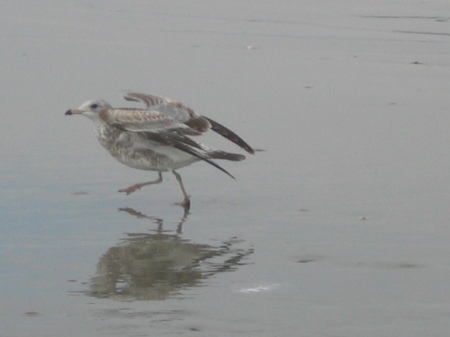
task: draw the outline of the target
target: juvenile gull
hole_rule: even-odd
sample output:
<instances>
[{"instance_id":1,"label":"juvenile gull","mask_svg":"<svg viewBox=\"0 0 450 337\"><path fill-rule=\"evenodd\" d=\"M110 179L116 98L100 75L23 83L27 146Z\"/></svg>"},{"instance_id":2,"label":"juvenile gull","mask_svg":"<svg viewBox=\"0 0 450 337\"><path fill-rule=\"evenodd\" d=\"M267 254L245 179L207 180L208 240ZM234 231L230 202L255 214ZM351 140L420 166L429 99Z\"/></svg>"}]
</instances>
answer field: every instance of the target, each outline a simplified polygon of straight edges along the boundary
<instances>
[{"instance_id":1,"label":"juvenile gull","mask_svg":"<svg viewBox=\"0 0 450 337\"><path fill-rule=\"evenodd\" d=\"M187 106L181 103L167 98L139 93L129 93L124 96L125 100L141 102L146 105L146 109L126 108L114 108L104 100L98 99L88 101L84 103L77 109L70 109L64 114L69 115L81 114L89 118L94 122L97 138L101 145L107 149L113 157L127 166L138 169L157 171L159 176L156 180L136 184L118 191L128 194L132 193L144 186L162 182L162 172L172 171L179 183L184 199L181 204L188 209L190 205L190 199L183 184L181 176L176 170L193 163L202 160L217 168L233 178L231 174L216 163L213 159L224 159L234 161L240 161L246 158L242 155L216 150L189 137L197 136L212 130L236 144L252 155L255 151L241 138L231 130L207 117L199 115Z\"/></svg>"}]
</instances>

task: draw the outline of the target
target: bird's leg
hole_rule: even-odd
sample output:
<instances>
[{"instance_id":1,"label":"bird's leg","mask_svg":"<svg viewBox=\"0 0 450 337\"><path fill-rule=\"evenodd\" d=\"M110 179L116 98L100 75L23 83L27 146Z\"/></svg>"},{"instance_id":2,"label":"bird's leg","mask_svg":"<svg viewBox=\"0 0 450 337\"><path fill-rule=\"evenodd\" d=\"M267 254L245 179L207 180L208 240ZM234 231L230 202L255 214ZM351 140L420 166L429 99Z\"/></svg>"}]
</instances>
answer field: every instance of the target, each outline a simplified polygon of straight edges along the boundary
<instances>
[{"instance_id":1,"label":"bird's leg","mask_svg":"<svg viewBox=\"0 0 450 337\"><path fill-rule=\"evenodd\" d=\"M175 176L177 180L178 181L183 194L184 198L183 202L179 203L185 208L185 211L189 211L190 205L190 198L185 189L181 176L174 170L172 170L172 172Z\"/></svg>"},{"instance_id":2,"label":"bird's leg","mask_svg":"<svg viewBox=\"0 0 450 337\"><path fill-rule=\"evenodd\" d=\"M161 172L159 172L159 178L153 181L152 181L141 183L136 184L132 186L119 190L119 192L123 192L127 194L125 195L128 195L134 192L144 186L148 185L161 183L163 181Z\"/></svg>"}]
</instances>

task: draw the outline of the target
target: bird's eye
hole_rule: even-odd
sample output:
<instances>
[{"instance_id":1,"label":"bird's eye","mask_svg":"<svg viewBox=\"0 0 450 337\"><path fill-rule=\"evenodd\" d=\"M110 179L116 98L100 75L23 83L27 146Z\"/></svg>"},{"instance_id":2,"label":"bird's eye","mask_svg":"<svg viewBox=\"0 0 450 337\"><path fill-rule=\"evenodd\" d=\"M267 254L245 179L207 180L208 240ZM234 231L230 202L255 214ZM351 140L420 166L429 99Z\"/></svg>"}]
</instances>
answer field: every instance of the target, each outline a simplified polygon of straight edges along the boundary
<instances>
[{"instance_id":1,"label":"bird's eye","mask_svg":"<svg viewBox=\"0 0 450 337\"><path fill-rule=\"evenodd\" d=\"M98 108L98 104L92 104L90 107L93 109L97 109Z\"/></svg>"}]
</instances>

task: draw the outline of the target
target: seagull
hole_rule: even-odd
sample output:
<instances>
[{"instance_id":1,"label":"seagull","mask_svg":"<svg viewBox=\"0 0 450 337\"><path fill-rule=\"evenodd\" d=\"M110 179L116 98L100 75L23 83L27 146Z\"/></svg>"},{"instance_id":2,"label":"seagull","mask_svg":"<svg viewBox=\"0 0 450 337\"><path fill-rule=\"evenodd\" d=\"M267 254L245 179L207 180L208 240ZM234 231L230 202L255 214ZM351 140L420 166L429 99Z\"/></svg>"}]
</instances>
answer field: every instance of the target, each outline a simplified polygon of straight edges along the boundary
<instances>
[{"instance_id":1,"label":"seagull","mask_svg":"<svg viewBox=\"0 0 450 337\"><path fill-rule=\"evenodd\" d=\"M190 198L184 186L181 176L176 170L198 161L204 161L218 169L234 179L230 173L215 162L214 159L221 159L233 161L240 161L245 159L244 155L232 153L214 149L191 138L211 130L231 141L249 153L254 155L254 149L235 133L224 126L207 117L201 115L182 103L163 97L140 93L127 93L124 98L129 101L142 102L146 107L142 109L134 108L113 108L107 101L100 99L95 99L85 102L77 109L68 109L64 115L84 115L93 121L98 141L113 157L123 164L136 169L147 170L159 172L156 180L136 184L120 190L128 195L147 185L157 184L163 181L162 172L171 171L175 176L180 186L184 199L180 204L188 210L190 206Z\"/></svg>"}]
</instances>

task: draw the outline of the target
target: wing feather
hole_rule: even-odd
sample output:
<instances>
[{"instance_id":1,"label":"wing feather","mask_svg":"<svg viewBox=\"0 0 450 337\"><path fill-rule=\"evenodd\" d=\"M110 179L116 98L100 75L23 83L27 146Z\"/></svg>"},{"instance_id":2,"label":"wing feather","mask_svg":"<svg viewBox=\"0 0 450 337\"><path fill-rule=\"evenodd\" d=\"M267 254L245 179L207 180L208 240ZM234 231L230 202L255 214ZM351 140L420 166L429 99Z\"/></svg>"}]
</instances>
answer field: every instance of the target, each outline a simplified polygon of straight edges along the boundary
<instances>
[{"instance_id":1,"label":"wing feather","mask_svg":"<svg viewBox=\"0 0 450 337\"><path fill-rule=\"evenodd\" d=\"M169 131L190 135L198 135L199 133L183 123L180 122L165 114L155 111L139 109L131 109L121 108L119 109L107 109L100 113L100 118L106 123L122 130L133 132L146 132L155 133Z\"/></svg>"},{"instance_id":2,"label":"wing feather","mask_svg":"<svg viewBox=\"0 0 450 337\"><path fill-rule=\"evenodd\" d=\"M234 143L246 151L251 154L254 154L254 149L235 133L226 127L211 119L207 117L203 116L204 118L208 120L211 125L211 129L222 136Z\"/></svg>"},{"instance_id":3,"label":"wing feather","mask_svg":"<svg viewBox=\"0 0 450 337\"><path fill-rule=\"evenodd\" d=\"M167 115L180 122L184 123L193 129L201 133L205 132L210 129L211 126L208 120L204 118L189 107L177 101L171 99L158 96L140 93L129 93L124 96L124 98L129 101L135 101L143 103L146 107Z\"/></svg>"},{"instance_id":4,"label":"wing feather","mask_svg":"<svg viewBox=\"0 0 450 337\"><path fill-rule=\"evenodd\" d=\"M124 95L125 100L132 101L141 102L145 104L147 108L166 102L168 102L168 99L159 96L147 94L139 93L128 93Z\"/></svg>"},{"instance_id":5,"label":"wing feather","mask_svg":"<svg viewBox=\"0 0 450 337\"><path fill-rule=\"evenodd\" d=\"M249 153L254 155L254 149L238 135L223 125L207 117L199 115L189 107L179 102L166 98L154 95L139 93L129 93L124 96L125 100L141 102L146 105L147 108L151 108L180 122L201 133L205 132L210 129L237 145Z\"/></svg>"}]
</instances>

